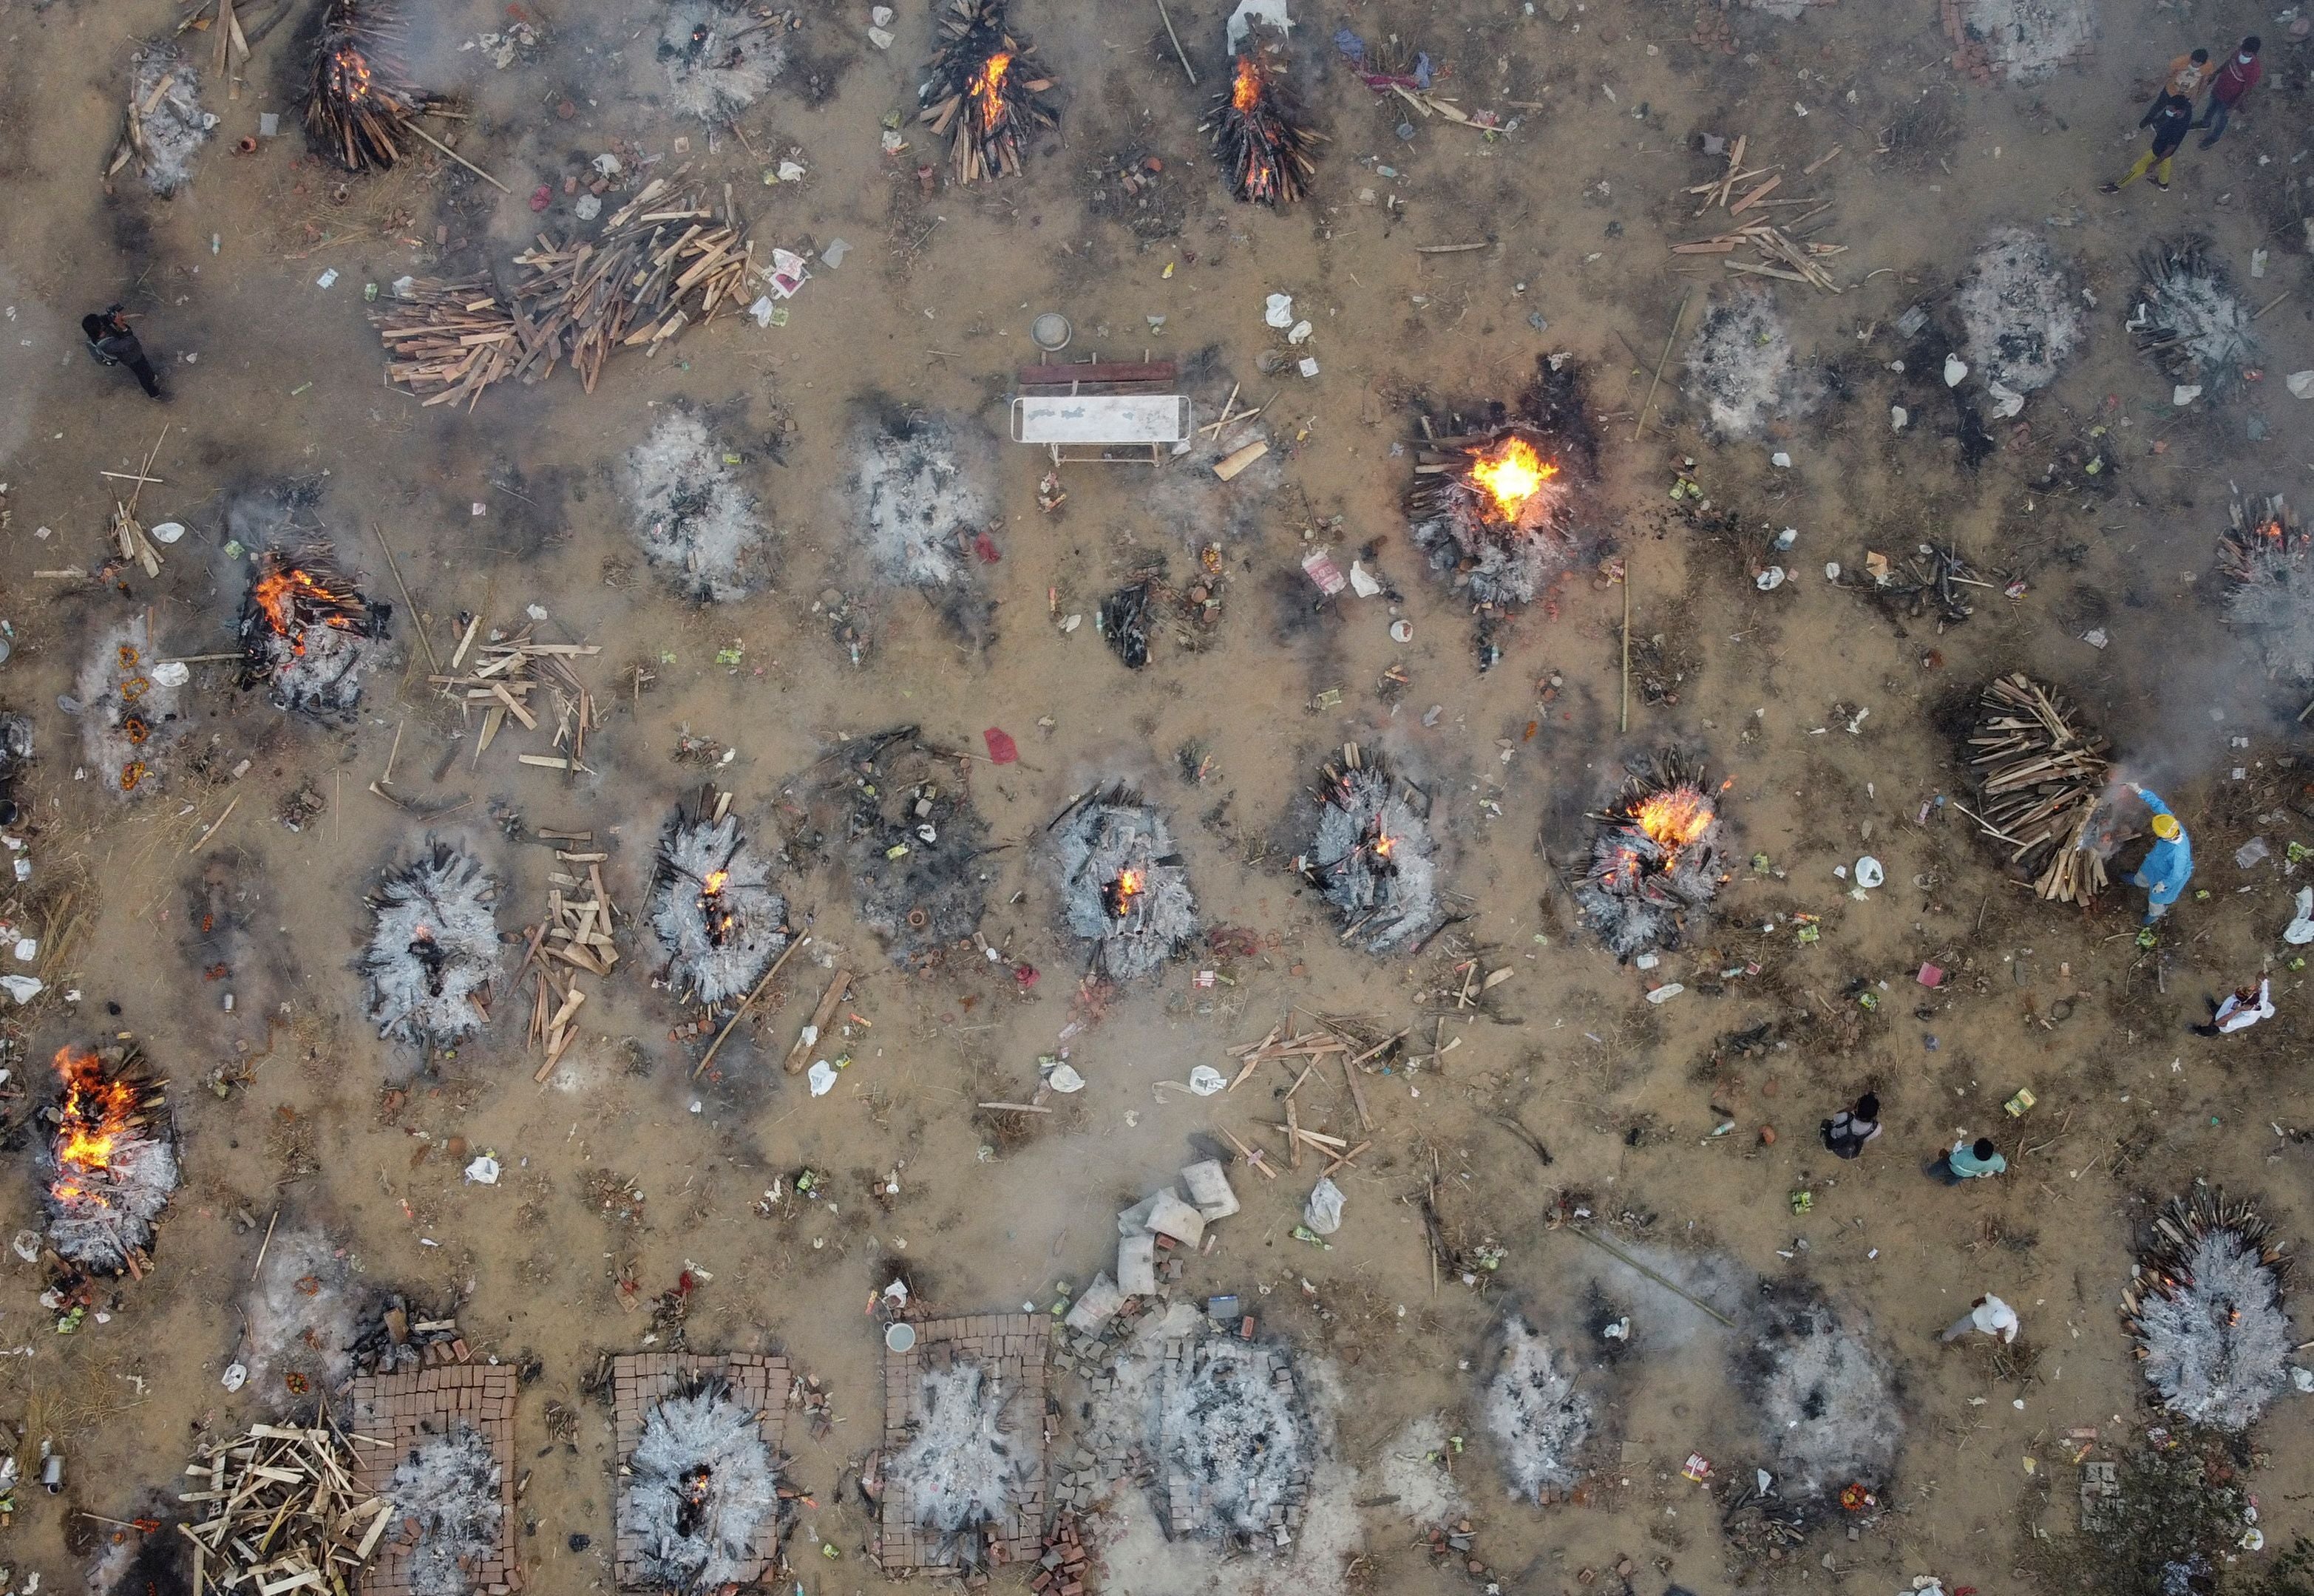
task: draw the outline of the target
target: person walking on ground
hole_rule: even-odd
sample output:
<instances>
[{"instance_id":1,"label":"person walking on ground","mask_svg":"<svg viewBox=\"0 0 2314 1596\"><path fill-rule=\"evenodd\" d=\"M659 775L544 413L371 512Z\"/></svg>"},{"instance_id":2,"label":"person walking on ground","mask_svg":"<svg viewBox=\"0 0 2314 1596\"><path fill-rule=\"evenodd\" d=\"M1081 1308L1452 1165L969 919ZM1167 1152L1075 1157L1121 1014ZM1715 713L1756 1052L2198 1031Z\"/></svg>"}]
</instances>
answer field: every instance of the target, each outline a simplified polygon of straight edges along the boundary
<instances>
[{"instance_id":1,"label":"person walking on ground","mask_svg":"<svg viewBox=\"0 0 2314 1596\"><path fill-rule=\"evenodd\" d=\"M2216 74L2204 110L2191 127L2208 129L2198 147L2206 151L2221 138L2233 111L2262 76L2262 64L2259 59L2261 42L2257 35L2245 36L2235 53Z\"/></svg>"},{"instance_id":2,"label":"person walking on ground","mask_svg":"<svg viewBox=\"0 0 2314 1596\"><path fill-rule=\"evenodd\" d=\"M163 396L156 375L137 338L122 306L115 303L101 313L84 315L81 323L93 356L102 366L125 366L136 375L148 397L158 399Z\"/></svg>"},{"instance_id":3,"label":"person walking on ground","mask_svg":"<svg viewBox=\"0 0 2314 1596\"><path fill-rule=\"evenodd\" d=\"M2214 74L2208 49L2198 48L2175 58L2170 65L2167 80L2167 91L2190 100L2195 97Z\"/></svg>"},{"instance_id":4,"label":"person walking on ground","mask_svg":"<svg viewBox=\"0 0 2314 1596\"><path fill-rule=\"evenodd\" d=\"M1851 1107L1822 1122L1821 1133L1825 1148L1841 1160L1859 1159L1865 1144L1880 1134L1884 1126L1879 1123L1879 1104L1876 1095L1868 1091Z\"/></svg>"},{"instance_id":5,"label":"person walking on ground","mask_svg":"<svg viewBox=\"0 0 2314 1596\"><path fill-rule=\"evenodd\" d=\"M1964 1180L1995 1177L2007 1169L2007 1162L1990 1138L1978 1138L1974 1142L1960 1141L1930 1165L1929 1172L1947 1186L1959 1186Z\"/></svg>"},{"instance_id":6,"label":"person walking on ground","mask_svg":"<svg viewBox=\"0 0 2314 1596\"><path fill-rule=\"evenodd\" d=\"M2133 781L2125 785L2144 801L2152 814L2151 828L2156 840L2132 878L2132 885L2149 890L2149 904L2142 924L2150 925L2167 915L2192 877L2193 861L2190 839L2174 815L2158 795Z\"/></svg>"},{"instance_id":7,"label":"person walking on ground","mask_svg":"<svg viewBox=\"0 0 2314 1596\"><path fill-rule=\"evenodd\" d=\"M2245 985L2238 988L2221 1002L2211 999L2212 1022L2190 1027L2195 1034L2212 1037L2249 1028L2276 1012L2270 996L2270 981L2263 976L2255 987Z\"/></svg>"},{"instance_id":8,"label":"person walking on ground","mask_svg":"<svg viewBox=\"0 0 2314 1596\"><path fill-rule=\"evenodd\" d=\"M1998 1336L2004 1345L2013 1343L2021 1327L2014 1310L1999 1297L1988 1294L1976 1300L1968 1313L1942 1332L1941 1340L1947 1343L1955 1341L1973 1331Z\"/></svg>"},{"instance_id":9,"label":"person walking on ground","mask_svg":"<svg viewBox=\"0 0 2314 1596\"><path fill-rule=\"evenodd\" d=\"M2192 101L2165 87L2138 126L2151 128L2151 145L2120 181L2101 184L2100 192L2114 195L2151 169L2155 186L2165 190L2168 190L2174 153L2181 145L2193 121Z\"/></svg>"}]
</instances>

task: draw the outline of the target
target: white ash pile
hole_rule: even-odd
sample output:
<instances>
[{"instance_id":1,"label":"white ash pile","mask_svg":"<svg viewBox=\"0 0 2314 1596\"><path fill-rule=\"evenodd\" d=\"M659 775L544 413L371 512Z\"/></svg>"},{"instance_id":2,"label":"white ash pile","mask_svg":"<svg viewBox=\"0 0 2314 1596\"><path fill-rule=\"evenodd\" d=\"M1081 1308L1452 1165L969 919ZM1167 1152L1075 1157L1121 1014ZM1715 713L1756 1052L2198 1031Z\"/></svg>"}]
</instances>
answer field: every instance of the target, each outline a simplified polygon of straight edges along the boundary
<instances>
[{"instance_id":1,"label":"white ash pile","mask_svg":"<svg viewBox=\"0 0 2314 1596\"><path fill-rule=\"evenodd\" d=\"M619 1499L615 1523L622 1543L633 1539L645 1584L684 1592L710 1591L757 1579L764 1569L758 1530L777 1513L781 1460L763 1438L757 1417L720 1378L706 1378L660 1399L645 1413L640 1438L626 1463L628 1482Z\"/></svg>"},{"instance_id":2,"label":"white ash pile","mask_svg":"<svg viewBox=\"0 0 2314 1596\"><path fill-rule=\"evenodd\" d=\"M1344 922L1343 940L1356 937L1372 954L1391 953L1428 935L1442 921L1436 885L1435 844L1428 823L1429 798L1396 776L1385 760L1354 743L1343 745L1341 766L1324 764L1315 833L1309 851L1297 858L1296 868L1320 890Z\"/></svg>"},{"instance_id":3,"label":"white ash pile","mask_svg":"<svg viewBox=\"0 0 2314 1596\"><path fill-rule=\"evenodd\" d=\"M2220 543L2220 563L2230 583L2226 598L2226 622L2254 638L2269 675L2285 677L2301 686L2314 683L2314 544L2282 496L2274 494L2253 508L2237 495L2230 507L2231 529Z\"/></svg>"},{"instance_id":4,"label":"white ash pile","mask_svg":"<svg viewBox=\"0 0 2314 1596\"><path fill-rule=\"evenodd\" d=\"M45 1227L49 1246L66 1263L91 1274L141 1276L161 1217L181 1178L166 1099L132 1052L116 1047L84 1053L66 1045L53 1059L62 1087L60 1100L47 1116L52 1123L42 1169Z\"/></svg>"},{"instance_id":5,"label":"white ash pile","mask_svg":"<svg viewBox=\"0 0 2314 1596\"><path fill-rule=\"evenodd\" d=\"M2198 1185L2190 1195L2171 1199L2156 1218L2123 1301L2145 1378L2159 1391L2163 1407L2192 1423L2230 1432L2245 1431L2291 1382L2288 1361L2297 1342L2283 1301L2291 1265L2269 1223L2250 1202L2228 1204L2221 1192Z\"/></svg>"},{"instance_id":6,"label":"white ash pile","mask_svg":"<svg viewBox=\"0 0 2314 1596\"><path fill-rule=\"evenodd\" d=\"M1578 1459L1594 1429L1592 1400L1577 1391L1549 1342L1531 1329L1523 1318L1514 1316L1506 1321L1497 1364L1483 1397L1483 1419L1500 1449L1502 1467L1512 1495L1529 1502L1541 1502L1550 1493L1571 1488L1582 1473Z\"/></svg>"},{"instance_id":7,"label":"white ash pile","mask_svg":"<svg viewBox=\"0 0 2314 1596\"><path fill-rule=\"evenodd\" d=\"M141 615L100 632L76 676L75 697L84 756L110 789L132 798L153 790L158 778L150 763L181 729L179 712L181 689L190 675L181 666L171 666L155 657L146 620Z\"/></svg>"},{"instance_id":8,"label":"white ash pile","mask_svg":"<svg viewBox=\"0 0 2314 1596\"><path fill-rule=\"evenodd\" d=\"M711 123L727 123L766 93L788 64L782 22L777 15L759 20L745 4L724 4L718 0L676 0L662 20L656 56L667 74L669 108Z\"/></svg>"},{"instance_id":9,"label":"white ash pile","mask_svg":"<svg viewBox=\"0 0 2314 1596\"><path fill-rule=\"evenodd\" d=\"M980 865L987 848L988 827L973 804L966 782L968 763L923 743L919 727L910 726L851 742L837 752L843 773L830 786L845 804L845 852L861 917L896 961L911 965L934 960L941 950L977 931L985 912L989 875Z\"/></svg>"},{"instance_id":10,"label":"white ash pile","mask_svg":"<svg viewBox=\"0 0 2314 1596\"><path fill-rule=\"evenodd\" d=\"M1820 378L1799 366L1788 330L1767 291L1737 287L1709 310L1683 357L1689 374L1688 396L1704 407L1711 430L1724 439L1743 439L1759 436L1772 421L1798 419L1815 410L1825 391Z\"/></svg>"},{"instance_id":11,"label":"white ash pile","mask_svg":"<svg viewBox=\"0 0 2314 1596\"><path fill-rule=\"evenodd\" d=\"M638 517L638 538L647 555L688 597L725 603L741 598L759 587L765 531L755 513L755 507L699 416L680 410L670 411L625 458L625 490Z\"/></svg>"},{"instance_id":12,"label":"white ash pile","mask_svg":"<svg viewBox=\"0 0 2314 1596\"><path fill-rule=\"evenodd\" d=\"M316 544L294 554L270 550L258 558L240 619L241 686L266 685L269 701L280 709L329 716L349 717L359 703L364 674L383 656L392 604L370 600L336 564L328 545Z\"/></svg>"},{"instance_id":13,"label":"white ash pile","mask_svg":"<svg viewBox=\"0 0 2314 1596\"><path fill-rule=\"evenodd\" d=\"M684 994L684 1002L713 1005L746 994L789 942L786 900L772 887L772 869L729 811L729 795L707 790L671 821L661 841L650 901L651 922L668 957L664 983Z\"/></svg>"},{"instance_id":14,"label":"white ash pile","mask_svg":"<svg viewBox=\"0 0 2314 1596\"><path fill-rule=\"evenodd\" d=\"M1989 384L2020 395L2046 386L2074 353L2086 324L2077 276L2061 266L2045 241L2019 227L1997 228L1975 256L1955 298L1964 330L1964 354L1974 373Z\"/></svg>"},{"instance_id":15,"label":"white ash pile","mask_svg":"<svg viewBox=\"0 0 2314 1596\"><path fill-rule=\"evenodd\" d=\"M393 1505L389 1517L406 1547L401 1573L412 1596L470 1596L481 1588L478 1572L499 1552L505 1537L500 1466L485 1437L470 1425L458 1423L446 1432L418 1442L399 1460L384 1491Z\"/></svg>"},{"instance_id":16,"label":"white ash pile","mask_svg":"<svg viewBox=\"0 0 2314 1596\"><path fill-rule=\"evenodd\" d=\"M1289 1356L1283 1349L1206 1332L1169 1341L1160 1379L1158 1451L1165 1523L1173 1538L1197 1537L1242 1547L1292 1544L1306 1513L1316 1454L1311 1424Z\"/></svg>"},{"instance_id":17,"label":"white ash pile","mask_svg":"<svg viewBox=\"0 0 2314 1596\"><path fill-rule=\"evenodd\" d=\"M1094 974L1121 982L1155 971L1198 930L1196 906L1185 869L1163 816L1121 786L1102 793L1089 793L1054 824L1064 928L1091 945L1091 966Z\"/></svg>"},{"instance_id":18,"label":"white ash pile","mask_svg":"<svg viewBox=\"0 0 2314 1596\"><path fill-rule=\"evenodd\" d=\"M107 170L110 177L134 158L138 163L139 172L153 193L166 198L191 181L194 155L211 137L218 119L203 109L199 97L199 74L183 54L172 46L163 44L140 48L132 57L125 131Z\"/></svg>"},{"instance_id":19,"label":"white ash pile","mask_svg":"<svg viewBox=\"0 0 2314 1596\"><path fill-rule=\"evenodd\" d=\"M1039 1446L1026 1437L1042 1426L1042 1412L1024 1412L997 1371L958 1353L942 1366L927 1366L920 1371L923 1420L907 1447L891 1461L888 1488L903 1492L907 1523L936 1539L932 1562L979 1567L986 1556L986 1526L1009 1524L1016 1516L1016 1503L1042 1471Z\"/></svg>"},{"instance_id":20,"label":"white ash pile","mask_svg":"<svg viewBox=\"0 0 2314 1596\"><path fill-rule=\"evenodd\" d=\"M927 588L950 587L965 580L976 545L999 516L985 487L984 445L968 443L946 419L911 412L864 428L855 439L857 512L866 518L871 553L879 568L895 579Z\"/></svg>"},{"instance_id":21,"label":"white ash pile","mask_svg":"<svg viewBox=\"0 0 2314 1596\"><path fill-rule=\"evenodd\" d=\"M1765 1323L1742 1356L1741 1378L1754 1395L1762 1442L1773 1453L1785 1481L1779 1488L1788 1501L1820 1498L1856 1483L1877 1490L1888 1482L1902 1434L1902 1419L1894 1375L1885 1358L1866 1341L1861 1327L1849 1325L1814 1285L1802 1283L1773 1288L1762 1307Z\"/></svg>"},{"instance_id":22,"label":"white ash pile","mask_svg":"<svg viewBox=\"0 0 2314 1596\"><path fill-rule=\"evenodd\" d=\"M2137 343L2181 387L2205 389L2215 397L2242 386L2245 369L2257 364L2257 346L2251 329L2253 313L2235 293L2230 271L2213 256L2212 241L2197 234L2169 241L2137 256L2142 280L2127 325Z\"/></svg>"},{"instance_id":23,"label":"white ash pile","mask_svg":"<svg viewBox=\"0 0 2314 1596\"><path fill-rule=\"evenodd\" d=\"M1721 831L1715 794L1709 789L1702 767L1676 754L1665 754L1648 770L1630 776L1619 798L1608 810L1592 816L1601 824L1586 869L1573 884L1576 902L1596 933L1620 958L1679 943L1687 913L1710 904L1722 882Z\"/></svg>"},{"instance_id":24,"label":"white ash pile","mask_svg":"<svg viewBox=\"0 0 2314 1596\"><path fill-rule=\"evenodd\" d=\"M490 988L501 963L495 913L499 885L473 855L429 838L423 855L388 872L373 896L375 928L358 965L370 983L369 1017L382 1036L444 1049L480 1029L489 1018Z\"/></svg>"},{"instance_id":25,"label":"white ash pile","mask_svg":"<svg viewBox=\"0 0 2314 1596\"><path fill-rule=\"evenodd\" d=\"M241 1301L243 1338L235 1358L259 1391L269 1394L287 1385L291 1390L335 1389L352 1371L358 1286L346 1252L317 1228L292 1228L273 1235L264 1247L262 1261Z\"/></svg>"}]
</instances>

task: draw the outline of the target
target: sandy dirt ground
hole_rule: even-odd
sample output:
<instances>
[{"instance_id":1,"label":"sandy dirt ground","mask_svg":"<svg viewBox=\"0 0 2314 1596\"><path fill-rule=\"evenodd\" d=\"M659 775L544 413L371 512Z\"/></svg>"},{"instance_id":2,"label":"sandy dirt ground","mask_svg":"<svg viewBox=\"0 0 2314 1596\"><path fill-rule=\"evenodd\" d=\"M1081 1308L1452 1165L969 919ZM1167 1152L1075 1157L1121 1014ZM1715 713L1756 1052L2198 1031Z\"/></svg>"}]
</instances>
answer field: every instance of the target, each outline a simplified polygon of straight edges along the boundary
<instances>
[{"instance_id":1,"label":"sandy dirt ground","mask_svg":"<svg viewBox=\"0 0 2314 1596\"><path fill-rule=\"evenodd\" d=\"M2107 6L2094 51L2036 82L1981 81L1954 67L1931 0L1809 6L1459 0L1304 13L1294 80L1329 136L1309 203L1277 213L1232 203L1196 130L1226 71L1216 0L1170 0L1193 89L1153 7L1022 1L1064 107L1023 176L928 192L879 123L914 108L932 18L904 5L888 51L865 8L804 0L784 71L735 126L681 119L649 8L440 1L420 23L420 71L467 119L433 121L504 193L439 157L348 176L305 148L303 8L259 45L237 99L188 34L215 133L162 198L130 170L102 182L135 52L182 13L158 0L0 4L0 705L31 719L3 913L47 990L6 1014L0 1226L35 1230L58 1047L132 1040L171 1083L185 1179L139 1281L110 1281L60 1336L42 1265L0 1254L0 1414L29 1469L46 1437L67 1459L59 1494L19 1487L0 1562L41 1589L172 1589L119 1521L173 1513L176 1469L202 1436L302 1411L373 1318L376 1293L454 1313L476 1353L521 1371L516 1553L539 1592L607 1589L616 1490L604 1356L677 1344L782 1353L823 1385L835 1422L789 1424L798 1508L785 1584L835 1596L879 1584L855 1467L880 1444L877 1292L901 1270L936 1314L1042 1310L1114 1263L1111 1215L1208 1151L1231 1158L1242 1211L1167 1289L1187 1302L1232 1292L1291 1350L1326 1454L1307 1522L1284 1551L1167 1542L1130 1482L1094 1521L1102 1592L2071 1587L2080 1462L2119 1459L2158 1424L2119 1313L2135 1246L2156 1205L2199 1180L2254 1198L2293 1248L2309 1226L2308 985L2285 962L2309 688L2228 630L2216 545L2231 492L2304 494L2305 408L2283 377L2314 364L2303 163L2310 55L2260 9ZM409 275L503 277L541 228L578 227L563 188L605 151L727 186L760 248L848 245L780 327L734 317L614 359L589 393L499 384L470 415L383 387L364 285ZM368 1022L365 895L430 836L473 850L499 882L509 969L560 867L540 830L591 833L627 953L542 1083L525 992L431 1062ZM1953 803L1957 730L1997 671L2058 684L2192 829L2197 888L2147 948L2127 890L2092 911L2036 901ZM1575 499L1578 551L1543 599L1500 627L1482 673L1466 597L1409 542L1404 506L1423 417L1515 401L1542 362L1573 363L1596 479ZM702 780L731 793L811 943L702 1074L644 915L658 837ZM897 964L863 921L826 789L843 740L916 725L992 849L972 945ZM1206 415L1264 401L1269 457L1225 486L1200 461L1071 468L1040 510L1037 451L1001 442L1030 318L1067 314L1069 357L1172 358ZM292 718L235 688L247 529L269 494L394 609L391 644L355 715ZM1575 921L1594 810L1634 761L1680 748L1717 780L1730 873L1654 968L1620 963ZM1441 892L1461 919L1415 954L1357 949L1293 868L1320 763L1351 740L1433 794ZM1168 818L1209 939L1113 991L1061 929L1048 824L1113 782ZM645 562L624 475L629 455L677 407L702 419L764 529L762 580L747 595L700 603ZM1936 374L1956 342L1954 295L2000 228L2045 242L2081 334L2052 382L2000 419ZM865 431L902 411L944 417L987 508L984 552L927 590L896 580L870 539L857 474ZM1335 1060L1293 1098L1303 1124L1372 1148L1338 1176L1346 1213L1322 1250L1293 1236L1315 1162L1264 1179L1219 1134L1282 1157L1297 1064L1209 1100L1159 1085L1328 1015L1366 1036L1409 1035L1362 1072L1359 1128ZM2253 310L2257 376L2177 408L2126 327L2139 253L2204 232ZM600 719L582 773L519 763L549 736L480 720L429 683L473 614L578 656ZM1667 251L1719 228L1684 190L1725 169L1700 136L1747 138L1831 243L1837 296ZM2216 149L2103 197L2142 140L2138 109L2164 63L2251 27L2268 35L2265 83ZM1556 1348L1591 1415L1553 1502L1514 1496L1483 1388L1515 1318ZM153 657L194 660L125 798L60 701L135 621ZM1788 339L1794 371L1736 436L1683 366L1713 308L1757 292ZM2294 1392L2230 1446L2272 1549L2308 1528L2313 1464ZM1949 542L1991 585L1943 622L1876 593L1867 554ZM1439 91L1517 124L1492 137L1376 95L1330 36L1428 53ZM1759 1372L1769 1326L1833 1327L1848 1384L1783 1424ZM1130 672L1091 621L1131 574L1212 592L1196 623L1168 617ZM115 298L154 356L166 405L85 353L75 318ZM830 974L851 1058L830 1094L781 1069ZM1814 1505L1788 1547L1722 1526L1755 1468ZM141 470L137 517L188 528L155 577L110 560L109 516ZM261 1243L298 1249L326 1300L303 1315L250 1290ZM2270 958L2277 1016L2215 1041L2187 1033ZM1319 375L1264 371L1266 296L1293 295ZM2007 1175L1946 1190L1921 1166L1958 1134L1995 1137ZM1875 1089L1887 1131L1855 1164L1815 1124ZM1936 1335L1983 1292L2016 1308L2012 1348ZM1323 602L1298 567L1314 546L1386 590ZM1040 1055L1087 1082L1020 1115L975 1107L1038 1095ZM1836 1467L1859 1456L1873 1504L1842 1511ZM1435 1522L1469 1520L1468 1554L1433 1555ZM1458 1009L1467 960L1509 978ZM1055 1455L1090 1410L1066 1379ZM1870 853L1886 885L1852 897L1843 870Z\"/></svg>"}]
</instances>

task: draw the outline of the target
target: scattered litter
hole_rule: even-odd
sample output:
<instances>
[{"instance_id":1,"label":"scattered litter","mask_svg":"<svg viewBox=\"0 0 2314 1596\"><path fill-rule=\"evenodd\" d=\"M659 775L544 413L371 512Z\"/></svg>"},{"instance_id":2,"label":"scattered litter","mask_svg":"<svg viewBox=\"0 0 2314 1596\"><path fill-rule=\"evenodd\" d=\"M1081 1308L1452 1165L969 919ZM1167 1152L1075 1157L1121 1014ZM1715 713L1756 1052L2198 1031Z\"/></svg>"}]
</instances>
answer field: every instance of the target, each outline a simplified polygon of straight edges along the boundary
<instances>
[{"instance_id":1,"label":"scattered litter","mask_svg":"<svg viewBox=\"0 0 2314 1596\"><path fill-rule=\"evenodd\" d=\"M495 1186L499 1178L501 1167L496 1159L488 1155L481 1155L473 1160L465 1168L464 1177L471 1183Z\"/></svg>"}]
</instances>

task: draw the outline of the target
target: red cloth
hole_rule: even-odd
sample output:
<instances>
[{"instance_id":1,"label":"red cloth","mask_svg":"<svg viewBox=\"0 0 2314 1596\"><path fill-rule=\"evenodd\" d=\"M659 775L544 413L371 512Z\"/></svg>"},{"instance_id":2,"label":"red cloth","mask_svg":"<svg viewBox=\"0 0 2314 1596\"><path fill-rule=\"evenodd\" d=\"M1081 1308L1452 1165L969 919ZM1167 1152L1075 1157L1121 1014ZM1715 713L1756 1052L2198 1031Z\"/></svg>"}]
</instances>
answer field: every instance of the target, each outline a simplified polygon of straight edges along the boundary
<instances>
[{"instance_id":1,"label":"red cloth","mask_svg":"<svg viewBox=\"0 0 2314 1596\"><path fill-rule=\"evenodd\" d=\"M991 727L984 731L984 736L992 763L1001 765L1014 763L1018 757L1017 745L1011 736L1001 729Z\"/></svg>"},{"instance_id":2,"label":"red cloth","mask_svg":"<svg viewBox=\"0 0 2314 1596\"><path fill-rule=\"evenodd\" d=\"M2237 53L2218 74L2212 84L2212 93L2216 101L2230 107L2235 106L2262 78L2262 61L2255 56L2245 64Z\"/></svg>"}]
</instances>

